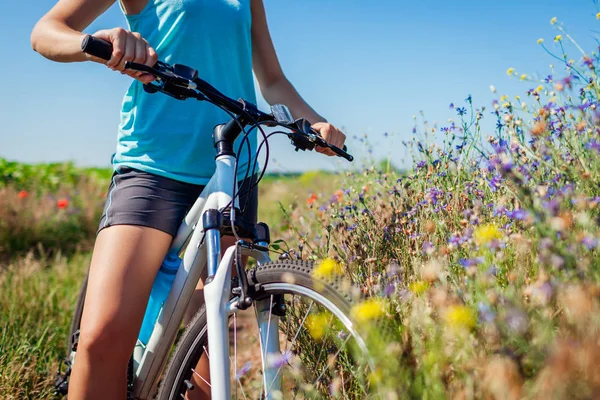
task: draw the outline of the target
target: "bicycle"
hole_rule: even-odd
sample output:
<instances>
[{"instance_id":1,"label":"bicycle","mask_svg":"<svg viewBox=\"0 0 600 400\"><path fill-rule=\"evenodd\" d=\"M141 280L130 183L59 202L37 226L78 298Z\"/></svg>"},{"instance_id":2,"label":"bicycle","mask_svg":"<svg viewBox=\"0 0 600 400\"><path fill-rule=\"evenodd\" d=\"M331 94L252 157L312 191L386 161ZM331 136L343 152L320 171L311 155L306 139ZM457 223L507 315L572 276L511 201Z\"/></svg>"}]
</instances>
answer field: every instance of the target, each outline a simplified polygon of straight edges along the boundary
<instances>
[{"instance_id":1,"label":"bicycle","mask_svg":"<svg viewBox=\"0 0 600 400\"><path fill-rule=\"evenodd\" d=\"M249 225L236 216L239 212L236 157L252 129L259 129L264 138L257 152L265 145L267 149L267 161L254 185L258 185L268 163L268 138L275 133L286 133L297 150L312 150L317 146L328 148L349 161L354 159L346 150L330 145L302 119L294 120L286 106L274 105L268 115L249 102L229 98L201 79L193 68L177 64L170 65L159 61L152 67L129 62L125 68L152 74L156 81L143 86L147 93L160 92L180 100L193 99L210 102L227 112L232 120L214 128L213 137L216 150L216 172L182 222L169 250L182 256L182 262L147 345L133 354L129 365L128 398L144 399L157 398L162 400L182 398L195 388L194 382L199 379L210 385L212 399L229 399L240 391L243 397L277 399L290 397L311 398L327 396L334 389L345 398L364 398L369 396L370 386L368 375L374 368L366 343L350 316L353 300L337 281L314 276L314 263L283 258L271 263L269 228L263 223ZM260 371L247 362L238 368L238 317L253 307L259 329L256 338L260 346ZM59 371L56 383L57 393L67 394L70 368L76 360L79 327L87 281L83 284L75 310L68 342L69 355L66 361L66 372ZM204 289L205 302L178 340L168 365L169 355L178 335L185 310L205 267L209 270ZM89 35L82 42L82 51L108 61L112 55L112 44ZM209 359L210 377L201 377L193 367L205 352ZM238 241L221 256L220 235L234 235ZM247 271L240 261L243 254L255 259L258 266ZM289 132L275 131L266 136L262 124L284 128ZM301 340L316 344L300 351L295 347ZM233 141L243 133L244 137L236 154ZM232 330L234 336L231 350L229 334ZM238 277L231 278L234 267Z\"/></svg>"}]
</instances>

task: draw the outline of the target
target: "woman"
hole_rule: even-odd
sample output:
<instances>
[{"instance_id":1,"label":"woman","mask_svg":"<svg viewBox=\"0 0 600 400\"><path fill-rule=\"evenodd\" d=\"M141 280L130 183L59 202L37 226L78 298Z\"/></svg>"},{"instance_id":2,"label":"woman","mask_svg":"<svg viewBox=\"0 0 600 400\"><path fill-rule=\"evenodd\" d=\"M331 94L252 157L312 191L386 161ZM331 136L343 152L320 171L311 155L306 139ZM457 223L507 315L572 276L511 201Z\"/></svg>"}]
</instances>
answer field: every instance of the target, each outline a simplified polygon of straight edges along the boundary
<instances>
[{"instance_id":1,"label":"woman","mask_svg":"<svg viewBox=\"0 0 600 400\"><path fill-rule=\"evenodd\" d=\"M188 101L182 102L161 94L151 95L144 92L141 83L149 83L153 78L146 74L124 70L125 61L132 61L152 66L158 58L198 68L201 77L229 96L255 102L253 70L263 96L269 103L286 103L294 116L307 118L329 143L342 147L346 136L329 124L304 101L283 74L269 34L262 0L121 0L120 4L132 31L116 28L98 31L93 35L112 43L114 50L108 62L88 56L81 51L84 29L113 4L115 0L60 0L33 28L31 39L33 49L51 60L62 62L94 61L137 79L130 87L123 101L116 154L113 159L114 174L96 241L90 268L88 286L82 318L77 358L70 380L69 399L126 399L126 368L138 334L153 281L180 222L214 172L214 152L211 138L213 126L227 120L227 115L212 105ZM256 193L250 195L246 219L256 220ZM249 162L245 150L240 156L239 177L245 176ZM199 289L188 314L193 315L202 299ZM256 136L251 139L252 149L256 150ZM317 149L332 156L330 149ZM194 393L208 392L205 387Z\"/></svg>"}]
</instances>

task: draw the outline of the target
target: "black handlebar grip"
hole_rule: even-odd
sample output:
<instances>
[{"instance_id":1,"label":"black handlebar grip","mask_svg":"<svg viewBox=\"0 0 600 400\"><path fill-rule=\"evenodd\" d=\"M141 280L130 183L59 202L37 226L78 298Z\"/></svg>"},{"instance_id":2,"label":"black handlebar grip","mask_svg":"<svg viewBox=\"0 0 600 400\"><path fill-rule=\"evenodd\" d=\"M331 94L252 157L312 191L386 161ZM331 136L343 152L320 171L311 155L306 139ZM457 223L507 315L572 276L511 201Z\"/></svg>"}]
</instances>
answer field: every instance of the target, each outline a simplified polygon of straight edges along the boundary
<instances>
[{"instance_id":1,"label":"black handlebar grip","mask_svg":"<svg viewBox=\"0 0 600 400\"><path fill-rule=\"evenodd\" d=\"M344 144L343 149L341 149L335 146L330 146L329 148L335 153L339 156L351 162L354 160L353 156L347 153L347 148Z\"/></svg>"},{"instance_id":2,"label":"black handlebar grip","mask_svg":"<svg viewBox=\"0 0 600 400\"><path fill-rule=\"evenodd\" d=\"M112 58L113 47L111 43L105 40L95 37L91 35L87 35L82 42L81 48L83 52L106 61L108 61Z\"/></svg>"}]
</instances>

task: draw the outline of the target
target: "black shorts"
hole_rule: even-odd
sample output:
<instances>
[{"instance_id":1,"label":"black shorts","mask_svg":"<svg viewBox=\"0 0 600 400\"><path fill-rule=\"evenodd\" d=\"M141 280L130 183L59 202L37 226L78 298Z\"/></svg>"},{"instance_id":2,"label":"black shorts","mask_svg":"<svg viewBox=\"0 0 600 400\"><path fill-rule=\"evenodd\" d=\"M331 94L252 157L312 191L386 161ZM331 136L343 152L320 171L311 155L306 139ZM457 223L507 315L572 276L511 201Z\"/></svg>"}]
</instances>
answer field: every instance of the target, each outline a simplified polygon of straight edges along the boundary
<instances>
[{"instance_id":1,"label":"black shorts","mask_svg":"<svg viewBox=\"0 0 600 400\"><path fill-rule=\"evenodd\" d=\"M98 232L104 228L116 225L134 225L150 227L163 231L174 237L184 217L201 193L205 186L186 183L127 167L121 167L118 172L114 173L110 184L104 209L100 222ZM243 213L242 217L246 222L257 223L258 191L256 187L248 194L248 188L252 180L248 178L239 184L240 197L239 204Z\"/></svg>"}]
</instances>

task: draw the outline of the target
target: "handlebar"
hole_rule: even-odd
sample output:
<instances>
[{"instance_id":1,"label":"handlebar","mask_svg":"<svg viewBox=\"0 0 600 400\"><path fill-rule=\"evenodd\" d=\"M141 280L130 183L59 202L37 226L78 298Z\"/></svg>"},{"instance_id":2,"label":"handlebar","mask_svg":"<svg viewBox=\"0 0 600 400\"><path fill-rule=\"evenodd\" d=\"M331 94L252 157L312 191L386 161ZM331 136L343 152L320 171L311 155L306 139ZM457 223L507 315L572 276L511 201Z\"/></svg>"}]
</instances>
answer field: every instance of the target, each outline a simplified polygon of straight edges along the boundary
<instances>
[{"instance_id":1,"label":"handlebar","mask_svg":"<svg viewBox=\"0 0 600 400\"><path fill-rule=\"evenodd\" d=\"M144 84L144 90L149 93L161 92L177 99L182 100L193 98L201 101L206 100L240 117L248 118L249 122L260 123L269 123L281 126L291 131L288 135L297 150L313 150L315 146L331 149L337 155L349 161L353 161L353 156L347 153L347 147L339 148L328 143L313 129L308 121L304 119L292 120L291 116L284 118L260 111L255 105L241 99L236 101L223 94L207 82L199 78L197 71L192 68L179 64L170 65L159 60L153 67L145 65L126 61L125 68L150 74L155 77L155 82L148 84ZM106 61L112 57L113 48L111 43L88 34L82 42L82 51L88 54Z\"/></svg>"}]
</instances>

